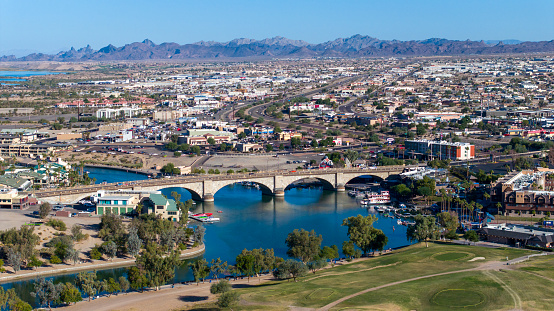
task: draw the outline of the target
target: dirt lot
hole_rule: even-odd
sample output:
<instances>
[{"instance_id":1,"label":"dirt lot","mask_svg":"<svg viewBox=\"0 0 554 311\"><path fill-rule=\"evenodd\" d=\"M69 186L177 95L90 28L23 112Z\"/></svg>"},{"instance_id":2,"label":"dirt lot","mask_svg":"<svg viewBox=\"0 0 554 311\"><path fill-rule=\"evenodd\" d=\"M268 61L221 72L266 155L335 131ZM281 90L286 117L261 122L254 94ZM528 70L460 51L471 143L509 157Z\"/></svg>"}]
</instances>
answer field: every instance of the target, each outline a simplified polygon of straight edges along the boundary
<instances>
[{"instance_id":1,"label":"dirt lot","mask_svg":"<svg viewBox=\"0 0 554 311\"><path fill-rule=\"evenodd\" d=\"M58 154L65 160L74 163L79 163L79 161L94 161L90 164L105 164L109 163L123 165L132 165L142 163L142 169L155 169L171 162L177 166L190 166L198 157L187 157L189 156L174 157L172 152L165 151L161 151L155 148L134 149L130 149L127 147L121 147L125 150L134 152L134 154L128 154L115 151L109 151L101 146L95 146L93 145L86 149L80 148L84 151L78 152L68 151ZM144 154L140 154L137 152L144 152ZM111 152L115 154L109 154L108 152Z\"/></svg>"}]
</instances>

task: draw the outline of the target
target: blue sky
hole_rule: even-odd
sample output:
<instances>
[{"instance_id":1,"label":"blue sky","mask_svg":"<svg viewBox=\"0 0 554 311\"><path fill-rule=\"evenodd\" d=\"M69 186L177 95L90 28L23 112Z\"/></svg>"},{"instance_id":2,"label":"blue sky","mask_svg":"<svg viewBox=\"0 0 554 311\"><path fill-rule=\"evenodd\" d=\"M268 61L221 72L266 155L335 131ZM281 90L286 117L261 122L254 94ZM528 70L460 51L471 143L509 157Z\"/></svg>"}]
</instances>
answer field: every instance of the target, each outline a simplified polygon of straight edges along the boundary
<instances>
[{"instance_id":1,"label":"blue sky","mask_svg":"<svg viewBox=\"0 0 554 311\"><path fill-rule=\"evenodd\" d=\"M317 43L358 34L367 35L381 39L416 40L436 37L460 40L479 40L512 39L537 41L554 39L554 0L458 0L389 0L297 1L281 0L268 1L228 0L160 0L156 1L126 0L70 0L0 0L0 51L14 51L18 50L52 52L71 47L79 48L90 44L95 50L111 43L118 46L148 38L158 44L164 42L190 43L202 40L227 41L236 38L249 38L260 39L277 36Z\"/></svg>"}]
</instances>

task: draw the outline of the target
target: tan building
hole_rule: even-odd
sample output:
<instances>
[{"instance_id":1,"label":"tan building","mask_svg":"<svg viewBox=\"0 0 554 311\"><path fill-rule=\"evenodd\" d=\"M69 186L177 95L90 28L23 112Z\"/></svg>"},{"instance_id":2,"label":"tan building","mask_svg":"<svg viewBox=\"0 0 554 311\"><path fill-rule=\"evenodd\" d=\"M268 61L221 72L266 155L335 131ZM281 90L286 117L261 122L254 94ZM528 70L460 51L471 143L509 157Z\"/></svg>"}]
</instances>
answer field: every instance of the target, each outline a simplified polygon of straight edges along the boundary
<instances>
[{"instance_id":1,"label":"tan building","mask_svg":"<svg viewBox=\"0 0 554 311\"><path fill-rule=\"evenodd\" d=\"M13 189L8 191L0 191L0 209L27 209L29 206L29 197L26 195L20 195L17 190Z\"/></svg>"},{"instance_id":2,"label":"tan building","mask_svg":"<svg viewBox=\"0 0 554 311\"><path fill-rule=\"evenodd\" d=\"M4 134L0 134L0 144L17 144L21 142L21 141L20 137L16 135Z\"/></svg>"},{"instance_id":3,"label":"tan building","mask_svg":"<svg viewBox=\"0 0 554 311\"><path fill-rule=\"evenodd\" d=\"M220 144L224 142L231 142L231 137L229 136L216 136L212 134L208 133L201 136L192 136L194 137L188 136L186 138L186 143L190 145L209 145L208 141L210 138L214 139L215 143L216 144Z\"/></svg>"},{"instance_id":4,"label":"tan building","mask_svg":"<svg viewBox=\"0 0 554 311\"><path fill-rule=\"evenodd\" d=\"M142 213L153 214L160 217L164 219L168 219L175 222L180 220L181 215L181 211L177 207L175 201L172 199L168 199L161 194L151 194L148 198L144 198L142 201L143 209Z\"/></svg>"},{"instance_id":5,"label":"tan building","mask_svg":"<svg viewBox=\"0 0 554 311\"><path fill-rule=\"evenodd\" d=\"M280 132L282 133L278 133L275 135L278 140L280 140L287 141L292 139L293 138L297 138L301 139L302 138L302 134L301 133L293 132Z\"/></svg>"},{"instance_id":6,"label":"tan building","mask_svg":"<svg viewBox=\"0 0 554 311\"><path fill-rule=\"evenodd\" d=\"M112 123L110 124L100 125L98 131L101 132L111 133L118 132L124 130L130 129L134 126L133 125L128 123Z\"/></svg>"},{"instance_id":7,"label":"tan building","mask_svg":"<svg viewBox=\"0 0 554 311\"><path fill-rule=\"evenodd\" d=\"M48 154L54 151L54 147L50 146L34 144L8 144L10 145L4 144L6 145L0 145L0 156L20 156L25 157L34 156L42 154Z\"/></svg>"}]
</instances>

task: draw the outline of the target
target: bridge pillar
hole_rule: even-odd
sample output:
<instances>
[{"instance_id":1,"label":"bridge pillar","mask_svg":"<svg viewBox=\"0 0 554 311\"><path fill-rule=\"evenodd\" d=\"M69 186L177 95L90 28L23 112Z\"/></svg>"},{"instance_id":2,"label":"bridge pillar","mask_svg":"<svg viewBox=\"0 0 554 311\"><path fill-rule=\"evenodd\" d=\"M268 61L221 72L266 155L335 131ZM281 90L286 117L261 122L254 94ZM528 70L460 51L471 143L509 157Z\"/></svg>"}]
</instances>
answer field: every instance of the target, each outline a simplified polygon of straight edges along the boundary
<instances>
[{"instance_id":1,"label":"bridge pillar","mask_svg":"<svg viewBox=\"0 0 554 311\"><path fill-rule=\"evenodd\" d=\"M213 194L209 193L206 193L202 199L202 201L207 202L214 202L214 198Z\"/></svg>"},{"instance_id":2,"label":"bridge pillar","mask_svg":"<svg viewBox=\"0 0 554 311\"><path fill-rule=\"evenodd\" d=\"M284 197L285 193L283 188L275 188L273 194L273 196L278 197Z\"/></svg>"},{"instance_id":3,"label":"bridge pillar","mask_svg":"<svg viewBox=\"0 0 554 311\"><path fill-rule=\"evenodd\" d=\"M345 190L345 185L341 183L337 184L337 185L334 190L338 192L344 192Z\"/></svg>"}]
</instances>

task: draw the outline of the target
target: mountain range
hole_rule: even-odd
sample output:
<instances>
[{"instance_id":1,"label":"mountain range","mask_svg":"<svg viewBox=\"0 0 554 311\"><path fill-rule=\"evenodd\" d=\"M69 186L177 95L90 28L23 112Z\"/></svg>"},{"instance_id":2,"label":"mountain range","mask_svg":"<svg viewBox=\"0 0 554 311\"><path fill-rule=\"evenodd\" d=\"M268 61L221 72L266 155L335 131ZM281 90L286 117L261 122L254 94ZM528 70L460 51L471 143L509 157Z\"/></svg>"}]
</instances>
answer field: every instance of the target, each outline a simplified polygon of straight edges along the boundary
<instances>
[{"instance_id":1,"label":"mountain range","mask_svg":"<svg viewBox=\"0 0 554 311\"><path fill-rule=\"evenodd\" d=\"M164 43L158 45L148 39L118 47L111 44L98 50L94 50L90 45L76 50L72 46L70 50L52 54L33 53L19 58L13 55L0 57L0 61L107 61L130 60L154 60L175 59L179 60L202 59L264 58L299 58L322 57L351 57L428 56L467 55L479 55L521 53L554 52L554 41L526 42L515 40L509 40L505 43L497 40L485 41L462 41L434 38L423 40L402 41L396 40L381 40L369 36L355 35L348 38L341 38L317 44L313 44L300 40L293 40L282 37L277 37L260 40L241 38L225 42L203 41L190 44Z\"/></svg>"}]
</instances>

